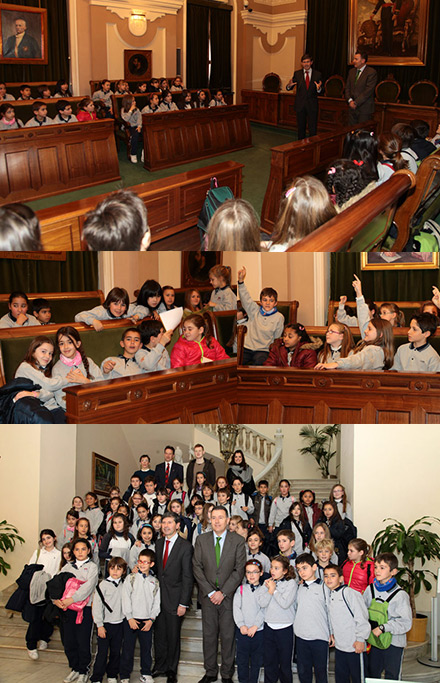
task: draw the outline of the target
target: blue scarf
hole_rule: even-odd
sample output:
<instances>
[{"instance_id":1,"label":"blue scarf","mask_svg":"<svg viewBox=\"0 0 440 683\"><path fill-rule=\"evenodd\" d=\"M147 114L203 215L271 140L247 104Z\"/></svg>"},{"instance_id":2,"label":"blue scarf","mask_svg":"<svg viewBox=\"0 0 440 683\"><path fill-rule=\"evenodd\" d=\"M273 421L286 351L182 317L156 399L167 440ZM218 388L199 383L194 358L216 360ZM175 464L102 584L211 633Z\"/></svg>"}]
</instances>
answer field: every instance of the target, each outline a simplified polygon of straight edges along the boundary
<instances>
[{"instance_id":1,"label":"blue scarf","mask_svg":"<svg viewBox=\"0 0 440 683\"><path fill-rule=\"evenodd\" d=\"M377 591L382 592L388 591L392 589L397 583L396 577L392 577L390 580L385 583L380 583L376 578L374 581L374 586Z\"/></svg>"},{"instance_id":2,"label":"blue scarf","mask_svg":"<svg viewBox=\"0 0 440 683\"><path fill-rule=\"evenodd\" d=\"M267 312L262 308L264 307L260 307L260 314L266 317L270 316L278 312L278 310L276 306L268 312Z\"/></svg>"}]
</instances>

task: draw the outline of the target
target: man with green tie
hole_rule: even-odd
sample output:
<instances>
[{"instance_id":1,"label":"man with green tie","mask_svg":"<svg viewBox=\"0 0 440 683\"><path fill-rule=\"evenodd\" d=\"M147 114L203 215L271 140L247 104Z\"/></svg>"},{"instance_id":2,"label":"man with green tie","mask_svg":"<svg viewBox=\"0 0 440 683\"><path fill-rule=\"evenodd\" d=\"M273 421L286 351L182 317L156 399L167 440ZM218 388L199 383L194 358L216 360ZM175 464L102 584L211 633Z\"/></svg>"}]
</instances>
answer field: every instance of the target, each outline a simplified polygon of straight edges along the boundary
<instances>
[{"instance_id":1,"label":"man with green tie","mask_svg":"<svg viewBox=\"0 0 440 683\"><path fill-rule=\"evenodd\" d=\"M353 65L355 68L350 70L347 79L345 90L345 97L349 106L349 123L354 124L372 120L375 107L375 89L377 82L377 72L372 68L367 66L368 54L364 52L356 52L353 59Z\"/></svg>"},{"instance_id":2,"label":"man with green tie","mask_svg":"<svg viewBox=\"0 0 440 683\"><path fill-rule=\"evenodd\" d=\"M194 550L193 563L193 573L198 585L199 599L202 609L203 647L205 674L199 683L214 683L218 675L217 654L219 636L221 641L221 660L220 673L223 683L232 683L235 655L235 627L233 619L232 604L235 591L242 581L246 559L245 539L234 532L228 532L228 516L224 507L217 506L212 509L211 516L212 532L205 533L197 537Z\"/></svg>"}]
</instances>

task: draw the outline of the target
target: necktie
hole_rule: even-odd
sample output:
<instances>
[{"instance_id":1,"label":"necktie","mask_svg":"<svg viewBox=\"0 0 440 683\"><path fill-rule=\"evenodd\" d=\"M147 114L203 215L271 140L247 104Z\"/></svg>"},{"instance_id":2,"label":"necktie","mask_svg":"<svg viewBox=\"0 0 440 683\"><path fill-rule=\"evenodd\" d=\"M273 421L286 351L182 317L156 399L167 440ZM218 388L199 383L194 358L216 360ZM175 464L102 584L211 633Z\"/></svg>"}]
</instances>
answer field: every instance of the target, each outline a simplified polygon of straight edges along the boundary
<instances>
[{"instance_id":1,"label":"necktie","mask_svg":"<svg viewBox=\"0 0 440 683\"><path fill-rule=\"evenodd\" d=\"M216 540L215 552L216 556L216 562L217 568L219 567L221 554L221 550L220 545L221 537L217 537ZM218 579L216 579L216 586L218 589Z\"/></svg>"},{"instance_id":2,"label":"necktie","mask_svg":"<svg viewBox=\"0 0 440 683\"><path fill-rule=\"evenodd\" d=\"M361 74L361 70L359 69L358 68L356 76L355 82L356 84Z\"/></svg>"},{"instance_id":3,"label":"necktie","mask_svg":"<svg viewBox=\"0 0 440 683\"><path fill-rule=\"evenodd\" d=\"M166 545L164 554L163 559L163 569L165 569L168 558L169 550L169 545L170 541L168 540L166 540Z\"/></svg>"},{"instance_id":4,"label":"necktie","mask_svg":"<svg viewBox=\"0 0 440 683\"><path fill-rule=\"evenodd\" d=\"M306 78L305 80L306 84L306 88L309 89L310 82L309 71L307 71L306 74Z\"/></svg>"},{"instance_id":5,"label":"necktie","mask_svg":"<svg viewBox=\"0 0 440 683\"><path fill-rule=\"evenodd\" d=\"M165 478L165 486L166 488L168 484L170 469L170 467L169 462L166 467Z\"/></svg>"}]
</instances>

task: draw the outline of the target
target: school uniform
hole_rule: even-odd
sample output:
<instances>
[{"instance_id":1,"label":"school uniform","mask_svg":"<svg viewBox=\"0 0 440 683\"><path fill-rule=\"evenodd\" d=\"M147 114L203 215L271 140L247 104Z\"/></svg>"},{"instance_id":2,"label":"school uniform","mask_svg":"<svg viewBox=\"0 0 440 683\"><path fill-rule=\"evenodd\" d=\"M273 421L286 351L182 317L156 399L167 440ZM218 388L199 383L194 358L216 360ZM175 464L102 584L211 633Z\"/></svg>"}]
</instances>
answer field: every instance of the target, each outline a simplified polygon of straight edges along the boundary
<instances>
[{"instance_id":1,"label":"school uniform","mask_svg":"<svg viewBox=\"0 0 440 683\"><path fill-rule=\"evenodd\" d=\"M278 679L283 683L292 683L292 677L293 626L295 615L295 608L298 588L294 579L288 580L283 579L276 582L275 592L271 596L266 586L262 586L261 592L256 593L258 604L265 610L264 641L264 661L265 683L276 683Z\"/></svg>"},{"instance_id":2,"label":"school uniform","mask_svg":"<svg viewBox=\"0 0 440 683\"><path fill-rule=\"evenodd\" d=\"M327 667L328 663L328 648L330 632L326 602L328 590L321 580L317 579L310 582L305 582L299 585L297 596L297 609L294 624L294 629L296 644L298 674L302 683L312 683L314 669L316 683L327 683L328 679Z\"/></svg>"},{"instance_id":3,"label":"school uniform","mask_svg":"<svg viewBox=\"0 0 440 683\"><path fill-rule=\"evenodd\" d=\"M112 97L113 93L111 89L107 92L104 92L101 88L93 93L92 98L93 101L102 100L108 109L112 109Z\"/></svg>"},{"instance_id":4,"label":"school uniform","mask_svg":"<svg viewBox=\"0 0 440 683\"><path fill-rule=\"evenodd\" d=\"M66 386L67 382L64 378L56 376L46 377L43 372L26 362L22 362L17 369L15 375L16 378L25 378L29 379L35 384L40 386L39 395L39 399L45 408L56 415L59 413L59 407L56 400L56 392Z\"/></svg>"},{"instance_id":5,"label":"school uniform","mask_svg":"<svg viewBox=\"0 0 440 683\"><path fill-rule=\"evenodd\" d=\"M155 551L155 545L156 544L152 543L147 546L143 542L140 547L135 544L131 547L129 556L128 565L131 571L137 563L140 552L145 549L149 549Z\"/></svg>"},{"instance_id":6,"label":"school uniform","mask_svg":"<svg viewBox=\"0 0 440 683\"><path fill-rule=\"evenodd\" d=\"M92 325L94 320L117 320L134 317L136 307L134 304L130 304L128 308L124 314L117 317L111 314L110 310L101 305L95 307L88 311L83 311L75 315L75 322L82 322L88 325Z\"/></svg>"},{"instance_id":7,"label":"school uniform","mask_svg":"<svg viewBox=\"0 0 440 683\"><path fill-rule=\"evenodd\" d=\"M93 628L92 612L91 607L93 594L98 582L98 567L90 558L84 561L68 563L62 568L60 573L68 572L72 574L78 579L84 582L73 595L74 602L88 599L87 604L83 610L83 618L81 624L76 624L77 611L67 609L62 614L64 634L64 650L71 669L81 674L88 674L91 658L91 640Z\"/></svg>"},{"instance_id":8,"label":"school uniform","mask_svg":"<svg viewBox=\"0 0 440 683\"><path fill-rule=\"evenodd\" d=\"M153 108L149 105L146 105L141 111L142 114L145 114L156 113L160 111L160 105L156 105L158 106Z\"/></svg>"},{"instance_id":9,"label":"school uniform","mask_svg":"<svg viewBox=\"0 0 440 683\"><path fill-rule=\"evenodd\" d=\"M125 619L123 624L124 634L124 646L122 651L120 669L120 679L129 679L133 669L134 651L137 637L139 638L141 667L141 675L150 676L152 659L151 653L153 625L148 632L141 630L147 620L155 621L160 611L160 593L159 582L155 577L138 572L129 576L124 582L122 600L122 608ZM132 618L136 619L139 626L138 630L131 629L128 621Z\"/></svg>"},{"instance_id":10,"label":"school uniform","mask_svg":"<svg viewBox=\"0 0 440 683\"><path fill-rule=\"evenodd\" d=\"M342 345L336 349L329 347L328 351L326 356L324 357L319 356L319 362L323 362L327 363L329 362L333 362L340 359L341 357ZM347 355L349 356L353 354L353 350L350 350ZM356 319L355 325L357 325L357 319Z\"/></svg>"},{"instance_id":11,"label":"school uniform","mask_svg":"<svg viewBox=\"0 0 440 683\"><path fill-rule=\"evenodd\" d=\"M252 493L252 498L254 506L254 511L250 516L258 526L265 536L267 536L267 530L268 522L272 501L272 497L268 495L263 496L258 492Z\"/></svg>"},{"instance_id":12,"label":"school uniform","mask_svg":"<svg viewBox=\"0 0 440 683\"><path fill-rule=\"evenodd\" d=\"M363 683L364 677L364 654L356 654L353 645L354 641L365 642L368 638L371 629L368 618L368 611L361 594L347 586L341 585L328 593L326 597L331 632L335 640L335 677L336 683Z\"/></svg>"},{"instance_id":13,"label":"school uniform","mask_svg":"<svg viewBox=\"0 0 440 683\"><path fill-rule=\"evenodd\" d=\"M137 539L137 535L140 529L144 526L150 524L148 520L141 520L138 516L137 518L133 523L130 529L130 533L133 537L135 541Z\"/></svg>"},{"instance_id":14,"label":"school uniform","mask_svg":"<svg viewBox=\"0 0 440 683\"><path fill-rule=\"evenodd\" d=\"M157 497L155 493L150 494L146 493L144 493L144 498L147 503L149 507L150 513L151 514L153 507L155 501ZM154 475L154 470L153 473Z\"/></svg>"},{"instance_id":15,"label":"school uniform","mask_svg":"<svg viewBox=\"0 0 440 683\"><path fill-rule=\"evenodd\" d=\"M103 520L104 513L99 506L91 508L87 508L84 512L84 516L89 520L90 526L90 532L92 536L96 536L99 527Z\"/></svg>"},{"instance_id":16,"label":"school uniform","mask_svg":"<svg viewBox=\"0 0 440 683\"><path fill-rule=\"evenodd\" d=\"M236 626L236 658L238 678L240 683L258 683L261 668L263 664L263 657L264 609L258 604L257 595L262 589L261 585L254 586L246 582L238 587L233 597L233 615ZM239 632L242 626L252 627L257 626L257 630L252 638Z\"/></svg>"},{"instance_id":17,"label":"school uniform","mask_svg":"<svg viewBox=\"0 0 440 683\"><path fill-rule=\"evenodd\" d=\"M240 516L243 520L248 521L251 514L254 510L252 501L251 496L242 492L243 493L238 494L232 491L231 500L231 508L234 515ZM247 512L242 509L243 507L248 507Z\"/></svg>"},{"instance_id":18,"label":"school uniform","mask_svg":"<svg viewBox=\"0 0 440 683\"><path fill-rule=\"evenodd\" d=\"M108 678L118 678L120 663L120 658L123 636L123 624L124 616L122 610L122 595L123 583L121 579L115 580L108 578L99 583L99 593L96 588L93 598L92 615L97 628L104 627L106 631L105 638L97 637L97 651L92 674L90 678L92 682L100 683L106 673ZM110 651L108 662L107 657Z\"/></svg>"},{"instance_id":19,"label":"school uniform","mask_svg":"<svg viewBox=\"0 0 440 683\"><path fill-rule=\"evenodd\" d=\"M275 308L268 313L263 312L259 305L253 301L244 283L238 283L238 289L239 297L243 307L246 312L248 317L244 353L245 351L244 364L251 363L256 365L262 364L269 354L269 346L274 340L282 335L285 321L284 316Z\"/></svg>"},{"instance_id":20,"label":"school uniform","mask_svg":"<svg viewBox=\"0 0 440 683\"><path fill-rule=\"evenodd\" d=\"M61 547L65 544L70 542L72 540L75 530L75 526L69 527L66 522L65 522L61 531L57 536L57 544Z\"/></svg>"},{"instance_id":21,"label":"school uniform","mask_svg":"<svg viewBox=\"0 0 440 683\"><path fill-rule=\"evenodd\" d=\"M417 347L410 343L399 346L396 352L393 365L391 369L400 372L431 373L440 372L440 356L427 341L423 346Z\"/></svg>"},{"instance_id":22,"label":"school uniform","mask_svg":"<svg viewBox=\"0 0 440 683\"><path fill-rule=\"evenodd\" d=\"M367 345L362 350L347 357L337 360L337 369L345 370L383 371L384 367L384 352L381 347L374 345Z\"/></svg>"},{"instance_id":23,"label":"school uniform","mask_svg":"<svg viewBox=\"0 0 440 683\"><path fill-rule=\"evenodd\" d=\"M60 360L58 360L53 369L53 373L54 377L59 377L65 380L68 373L73 369L78 369L86 376L88 375L83 362L76 366L67 365ZM100 369L91 358L88 358L89 366L89 372L92 378L92 381L99 381L104 379L104 378ZM66 403L64 391L61 389L55 392L55 396L58 406L66 410ZM74 386L76 383L65 381L64 387L67 386Z\"/></svg>"},{"instance_id":24,"label":"school uniform","mask_svg":"<svg viewBox=\"0 0 440 683\"><path fill-rule=\"evenodd\" d=\"M168 369L171 367L171 362L169 354L165 347L160 342L152 349L147 347L143 347L137 351L134 357L142 372L153 372Z\"/></svg>"},{"instance_id":25,"label":"school uniform","mask_svg":"<svg viewBox=\"0 0 440 683\"><path fill-rule=\"evenodd\" d=\"M62 116L60 112L59 112L53 120L55 124L61 124L66 123L64 124L78 122L78 120L76 116L72 114L71 114L67 116Z\"/></svg>"},{"instance_id":26,"label":"school uniform","mask_svg":"<svg viewBox=\"0 0 440 683\"><path fill-rule=\"evenodd\" d=\"M142 131L139 132L138 128L142 126L142 115L141 111L137 107L133 110L128 112L121 111L121 117L128 126L129 126L131 139L130 140L130 151L131 155L136 155L137 153L139 142L142 137Z\"/></svg>"},{"instance_id":27,"label":"school uniform","mask_svg":"<svg viewBox=\"0 0 440 683\"><path fill-rule=\"evenodd\" d=\"M212 293L209 301L210 305L215 305L215 311L222 311L237 310L237 298L235 294L229 285L227 285L223 287L218 287L214 289Z\"/></svg>"},{"instance_id":28,"label":"school uniform","mask_svg":"<svg viewBox=\"0 0 440 683\"><path fill-rule=\"evenodd\" d=\"M343 501L342 499L338 501L334 499L334 501L340 515L343 520L346 518L351 521L353 521L353 517L352 508L351 504L348 502L346 502L346 508L344 513L343 506ZM440 358L439 356L439 360L440 362Z\"/></svg>"},{"instance_id":29,"label":"school uniform","mask_svg":"<svg viewBox=\"0 0 440 683\"><path fill-rule=\"evenodd\" d=\"M133 314L138 316L139 319L142 319L153 316L153 310L146 306L139 304L133 304L134 308ZM167 310L165 305L162 301L155 310L159 314Z\"/></svg>"},{"instance_id":30,"label":"school uniform","mask_svg":"<svg viewBox=\"0 0 440 683\"><path fill-rule=\"evenodd\" d=\"M18 325L17 320L10 311L0 318L0 328L20 328L25 326L27 327L39 325L41 324L39 320L32 315L26 313L27 318L23 324L24 325Z\"/></svg>"},{"instance_id":31,"label":"school uniform","mask_svg":"<svg viewBox=\"0 0 440 683\"><path fill-rule=\"evenodd\" d=\"M44 612L46 607L46 603L42 605L32 605L32 618L29 622L25 638L26 640L26 646L28 650L36 650L38 641L44 641L48 643L53 632L53 625L43 618ZM31 557L28 564L31 565L35 564L42 565L42 570L52 578L59 570L61 558L61 551L54 547L51 551L42 548L35 551Z\"/></svg>"},{"instance_id":32,"label":"school uniform","mask_svg":"<svg viewBox=\"0 0 440 683\"><path fill-rule=\"evenodd\" d=\"M270 510L268 523L269 527L274 527L276 531L281 525L283 521L289 514L289 510L291 506L295 501L295 497L290 495L285 497L280 495L275 498L272 502Z\"/></svg>"},{"instance_id":33,"label":"school uniform","mask_svg":"<svg viewBox=\"0 0 440 683\"><path fill-rule=\"evenodd\" d=\"M167 511L168 505L168 500L163 503L161 503L156 499L153 504L151 512L152 517L157 514L162 515Z\"/></svg>"},{"instance_id":34,"label":"school uniform","mask_svg":"<svg viewBox=\"0 0 440 683\"><path fill-rule=\"evenodd\" d=\"M12 94L8 93L4 93L6 94L2 97L4 98L0 98L0 101L11 101L15 100L15 98Z\"/></svg>"},{"instance_id":35,"label":"school uniform","mask_svg":"<svg viewBox=\"0 0 440 683\"><path fill-rule=\"evenodd\" d=\"M54 125L55 122L49 117L44 117L41 121L37 119L37 117L33 116L30 120L26 122L25 127L40 127L50 125Z\"/></svg>"},{"instance_id":36,"label":"school uniform","mask_svg":"<svg viewBox=\"0 0 440 683\"><path fill-rule=\"evenodd\" d=\"M136 361L134 357L130 358L125 357L123 353L116 356L107 357L101 364L101 371L103 375L103 379L114 379L133 375L142 374L142 369ZM103 367L105 362L110 360L116 364L111 371L105 374Z\"/></svg>"},{"instance_id":37,"label":"school uniform","mask_svg":"<svg viewBox=\"0 0 440 683\"><path fill-rule=\"evenodd\" d=\"M131 548L136 540L130 532L126 540L122 533L114 532L108 532L103 537L99 549L99 557L106 560L106 572L108 575L108 561L113 557L122 557L128 564Z\"/></svg>"},{"instance_id":38,"label":"school uniform","mask_svg":"<svg viewBox=\"0 0 440 683\"><path fill-rule=\"evenodd\" d=\"M168 103L164 101L162 101L162 102L159 106L159 112L177 111L178 109L177 105L173 102Z\"/></svg>"},{"instance_id":39,"label":"school uniform","mask_svg":"<svg viewBox=\"0 0 440 683\"><path fill-rule=\"evenodd\" d=\"M0 130L7 130L18 129L24 127L23 121L17 118L14 119L9 123L4 119L0 120Z\"/></svg>"},{"instance_id":40,"label":"school uniform","mask_svg":"<svg viewBox=\"0 0 440 683\"><path fill-rule=\"evenodd\" d=\"M226 106L226 102L222 101L219 101L214 98L209 102L209 107L215 107L222 106Z\"/></svg>"},{"instance_id":41,"label":"school uniform","mask_svg":"<svg viewBox=\"0 0 440 683\"><path fill-rule=\"evenodd\" d=\"M259 561L262 565L264 574L269 574L271 565L269 557L260 551L254 554L253 555L248 547L246 549L246 560L255 560Z\"/></svg>"},{"instance_id":42,"label":"school uniform","mask_svg":"<svg viewBox=\"0 0 440 683\"><path fill-rule=\"evenodd\" d=\"M309 523L303 525L302 522L287 517L282 523L280 529L290 529L295 535L295 541L294 550L297 555L305 552L311 537L312 530Z\"/></svg>"}]
</instances>

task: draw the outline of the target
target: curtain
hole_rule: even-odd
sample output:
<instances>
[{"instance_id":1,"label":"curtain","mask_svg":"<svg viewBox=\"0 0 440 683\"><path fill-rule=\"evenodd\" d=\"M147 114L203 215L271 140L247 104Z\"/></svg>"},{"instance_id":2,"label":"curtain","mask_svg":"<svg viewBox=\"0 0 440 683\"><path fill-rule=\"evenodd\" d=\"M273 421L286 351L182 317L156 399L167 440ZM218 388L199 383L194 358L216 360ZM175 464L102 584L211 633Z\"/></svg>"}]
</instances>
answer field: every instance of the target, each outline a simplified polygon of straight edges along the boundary
<instances>
[{"instance_id":1,"label":"curtain","mask_svg":"<svg viewBox=\"0 0 440 683\"><path fill-rule=\"evenodd\" d=\"M98 290L98 254L91 252L66 252L66 261L28 260L0 258L0 293L8 293L15 290L35 293L42 292L83 291Z\"/></svg>"},{"instance_id":2,"label":"curtain","mask_svg":"<svg viewBox=\"0 0 440 683\"><path fill-rule=\"evenodd\" d=\"M432 285L440 286L440 275L439 270L383 270L361 271L360 260L360 253L331 253L331 275L330 296L332 300L338 300L341 295L347 295L349 300L353 300L355 296L352 284L354 273L361 279L363 292L366 298L385 301L422 301L430 299L432 295Z\"/></svg>"},{"instance_id":3,"label":"curtain","mask_svg":"<svg viewBox=\"0 0 440 683\"><path fill-rule=\"evenodd\" d=\"M348 12L349 0L308 0L307 52L311 53L314 58L316 68L322 72L324 81L331 75L338 74L346 78L349 67L347 63L348 37ZM430 4L428 20L426 66L422 67L414 66L374 66L378 73L378 81L385 79L390 72L401 85L400 102L408 102L408 91L410 86L417 81L427 79L439 84L440 78L440 0L431 0Z\"/></svg>"},{"instance_id":4,"label":"curtain","mask_svg":"<svg viewBox=\"0 0 440 683\"><path fill-rule=\"evenodd\" d=\"M231 86L231 27L230 23L231 15L230 11L223 9L211 9L210 17L211 25L211 74L209 86L211 89L220 88L225 88L229 89Z\"/></svg>"},{"instance_id":5,"label":"curtain","mask_svg":"<svg viewBox=\"0 0 440 683\"><path fill-rule=\"evenodd\" d=\"M69 81L70 72L69 67L68 17L66 0L12 0L12 4L34 7L39 7L47 9L47 20L48 32L47 41L48 51L48 65L22 64L8 64L0 65L0 80L7 83L16 82L26 83L33 82L56 81L63 78Z\"/></svg>"},{"instance_id":6,"label":"curtain","mask_svg":"<svg viewBox=\"0 0 440 683\"><path fill-rule=\"evenodd\" d=\"M209 7L188 3L187 8L187 87L191 89L208 87L208 45L209 23Z\"/></svg>"}]
</instances>

